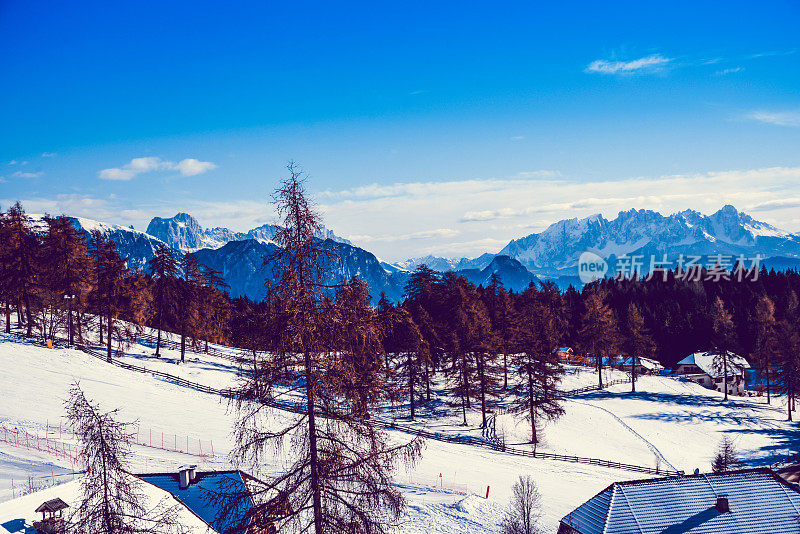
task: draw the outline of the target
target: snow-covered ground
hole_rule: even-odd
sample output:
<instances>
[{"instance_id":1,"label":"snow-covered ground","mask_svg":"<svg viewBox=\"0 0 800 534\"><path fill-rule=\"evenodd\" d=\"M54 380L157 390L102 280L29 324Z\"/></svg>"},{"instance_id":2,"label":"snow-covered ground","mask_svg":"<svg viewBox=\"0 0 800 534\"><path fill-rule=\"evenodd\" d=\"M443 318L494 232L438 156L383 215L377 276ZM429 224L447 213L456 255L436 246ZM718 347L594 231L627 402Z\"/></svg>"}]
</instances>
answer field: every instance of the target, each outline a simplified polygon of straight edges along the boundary
<instances>
[{"instance_id":1,"label":"snow-covered ground","mask_svg":"<svg viewBox=\"0 0 800 534\"><path fill-rule=\"evenodd\" d=\"M654 467L708 470L710 459L722 435L730 435L750 465L767 465L798 449L797 426L784 422L785 414L760 400L734 398L722 404L721 395L694 384L663 377L640 377L635 395L625 384L571 398L565 404L566 414L556 422L545 425L539 449ZM132 471L171 471L188 462L200 464L200 470L230 468L227 456L233 446L230 435L236 421L235 409L224 399L117 367L74 349L52 349L0 335L0 426L22 428L39 435L58 423L72 381L79 380L85 392L106 410L119 408L121 419L138 421L140 428L171 436L214 444L215 458L202 458L147 447L133 446ZM520 475L531 474L541 491L544 532L556 532L559 519L614 481L648 477L637 473L594 466L520 457L477 447L428 440L421 460L412 469L401 469L396 479L409 504L401 532L496 532L514 480ZM176 352L166 348L160 361L152 357L152 348L138 346L128 351L124 360L215 387L229 387L235 383L239 370L231 360L187 352L187 363L176 365ZM11 496L10 478L58 474L57 468L71 470L69 462L0 443L0 501ZM446 391L437 387L438 406L432 411L422 410L417 424L439 431L479 436L480 413L477 404L468 412L468 427L460 426L461 411L446 404ZM497 427L509 444L529 448L529 424L518 416L498 415ZM596 373L579 369L564 377L563 390L596 383ZM275 410L270 419L277 425L294 415ZM11 511L0 502L0 534ZM407 433L391 431L393 441L409 440ZM608 371L606 381L622 377L623 373ZM264 475L279 470L279 462L266 468ZM466 490L469 495L446 490ZM489 485L489 499L483 498ZM46 491L58 494L58 487Z\"/></svg>"}]
</instances>

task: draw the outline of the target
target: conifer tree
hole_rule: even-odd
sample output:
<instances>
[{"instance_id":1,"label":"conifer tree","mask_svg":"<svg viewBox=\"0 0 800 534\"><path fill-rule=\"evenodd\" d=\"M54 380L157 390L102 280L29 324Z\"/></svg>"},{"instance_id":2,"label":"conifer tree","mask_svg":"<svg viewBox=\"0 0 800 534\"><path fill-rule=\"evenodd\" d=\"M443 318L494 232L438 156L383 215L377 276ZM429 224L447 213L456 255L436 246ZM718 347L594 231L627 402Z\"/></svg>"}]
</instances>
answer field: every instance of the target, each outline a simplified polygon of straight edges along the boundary
<instances>
[{"instance_id":1,"label":"conifer tree","mask_svg":"<svg viewBox=\"0 0 800 534\"><path fill-rule=\"evenodd\" d=\"M598 375L598 385L602 389L603 385L602 378L603 358L612 356L617 349L619 342L619 334L616 318L613 311L604 301L606 292L597 286L586 290L587 296L585 300L585 310L582 317L579 335L582 347L594 357Z\"/></svg>"},{"instance_id":2,"label":"conifer tree","mask_svg":"<svg viewBox=\"0 0 800 534\"><path fill-rule=\"evenodd\" d=\"M102 336L103 328L102 320L105 318L106 329L107 361L111 362L112 356L112 340L117 319L123 311L126 297L126 289L125 278L128 272L125 260L119 256L114 243L106 238L101 232L95 230L91 232L90 247L90 254L93 264L96 284L93 290L92 300L95 304L100 323L100 341L103 342Z\"/></svg>"},{"instance_id":3,"label":"conifer tree","mask_svg":"<svg viewBox=\"0 0 800 534\"><path fill-rule=\"evenodd\" d=\"M191 337L196 342L199 318L200 268L196 257L192 254L185 254L182 258L180 264L182 272L182 277L179 282L180 303L178 305L178 319L179 323L181 362L185 362L186 338Z\"/></svg>"},{"instance_id":4,"label":"conifer tree","mask_svg":"<svg viewBox=\"0 0 800 534\"><path fill-rule=\"evenodd\" d=\"M69 532L76 534L92 533L97 534L181 533L185 531L177 519L177 507L168 505L167 498L150 506L138 480L127 471L126 462L130 453L128 444L131 440L128 424L117 421L118 411L102 412L97 405L87 399L78 384L73 384L66 404L67 416L81 442L81 457L87 466L81 482L82 493L79 503L70 517Z\"/></svg>"},{"instance_id":5,"label":"conifer tree","mask_svg":"<svg viewBox=\"0 0 800 534\"><path fill-rule=\"evenodd\" d=\"M405 379L407 386L410 413L409 417L413 422L416 412L415 410L419 400L425 369L430 360L430 353L428 345L411 316L405 309L401 308L394 313L394 319L392 327L392 335L390 347L398 350L399 359L394 375L401 380Z\"/></svg>"},{"instance_id":6,"label":"conifer tree","mask_svg":"<svg viewBox=\"0 0 800 534\"><path fill-rule=\"evenodd\" d=\"M86 274L92 272L84 235L78 232L70 219L63 215L59 217L44 216L48 227L42 242L42 252L40 266L41 274L38 289L42 301L49 303L43 308L43 323L47 322L44 316L59 317L58 322L65 325L70 345L73 341L74 327L73 314L84 309L88 294L91 289L91 281ZM53 337L56 332L51 332L49 337Z\"/></svg>"},{"instance_id":7,"label":"conifer tree","mask_svg":"<svg viewBox=\"0 0 800 534\"><path fill-rule=\"evenodd\" d=\"M153 290L153 301L155 312L155 319L157 331L157 338L155 356L160 358L160 351L162 331L170 318L175 316L179 305L178 298L178 262L170 249L163 244L156 249L154 257L148 263L149 274Z\"/></svg>"},{"instance_id":8,"label":"conifer tree","mask_svg":"<svg viewBox=\"0 0 800 534\"><path fill-rule=\"evenodd\" d=\"M636 370L637 362L643 357L648 358L652 357L655 347L638 306L634 303L628 304L626 320L624 327L623 338L623 348L630 361L631 389L632 393L636 391Z\"/></svg>"},{"instance_id":9,"label":"conifer tree","mask_svg":"<svg viewBox=\"0 0 800 534\"><path fill-rule=\"evenodd\" d=\"M520 330L519 351L515 356L516 370L520 379L518 385L513 389L516 399L515 404L524 411L531 425L531 442L534 446L540 441L537 429L538 422L556 419L564 412L558 393L557 388L563 374L563 369L555 352L558 342L558 317L550 304L538 294L534 286L525 292L525 303L522 312L526 320Z\"/></svg>"},{"instance_id":10,"label":"conifer tree","mask_svg":"<svg viewBox=\"0 0 800 534\"><path fill-rule=\"evenodd\" d=\"M729 371L732 367L730 359L731 353L730 349L733 343L734 335L734 326L732 315L727 309L722 299L718 296L715 300L711 310L712 328L714 335L713 339L714 347L714 367L716 372L721 372L723 377L724 400L728 400L728 379Z\"/></svg>"},{"instance_id":11,"label":"conifer tree","mask_svg":"<svg viewBox=\"0 0 800 534\"><path fill-rule=\"evenodd\" d=\"M777 355L775 373L775 385L778 392L785 395L787 408L787 421L793 421L794 400L800 385L800 329L798 329L798 312L800 308L797 295L791 290L786 300L786 309L783 318L776 324L776 348Z\"/></svg>"},{"instance_id":12,"label":"conifer tree","mask_svg":"<svg viewBox=\"0 0 800 534\"><path fill-rule=\"evenodd\" d=\"M391 484L392 469L398 460L414 460L421 445L417 439L408 444L392 445L371 414L376 401L385 395L378 335L369 311L368 296L363 284L350 284L339 289L339 295L332 301L326 296L331 288L331 251L316 236L321 221L306 196L303 177L294 165L289 165L290 176L282 182L275 195L277 210L284 224L273 237L280 248L270 263L275 266L274 289L270 291L270 298L279 299L284 322L276 346L292 363L275 365L268 356L259 361L259 373L247 381L239 395L240 423L237 427L236 459L259 469L261 462L283 443L291 442L291 457L284 473L272 479L270 485L282 498L264 503L256 512L267 517L284 516L289 528L297 532L382 534L390 531L400 516L403 505L402 495ZM286 427L276 431L274 422L263 419L264 410L280 395L283 387L303 383L305 398L303 412ZM247 518L241 518L239 533L247 529Z\"/></svg>"},{"instance_id":13,"label":"conifer tree","mask_svg":"<svg viewBox=\"0 0 800 534\"><path fill-rule=\"evenodd\" d=\"M715 456L712 463L712 469L714 473L722 473L740 468L741 463L738 459L738 454L731 439L727 436L723 436Z\"/></svg>"},{"instance_id":14,"label":"conifer tree","mask_svg":"<svg viewBox=\"0 0 800 534\"><path fill-rule=\"evenodd\" d=\"M9 209L4 218L5 233L8 240L5 246L7 247L6 284L8 288L9 298L16 301L18 325L22 320L24 311L26 330L26 336L31 337L34 324L34 310L39 271L38 264L40 256L40 242L33 230L30 221L21 204L17 202Z\"/></svg>"},{"instance_id":15,"label":"conifer tree","mask_svg":"<svg viewBox=\"0 0 800 534\"><path fill-rule=\"evenodd\" d=\"M771 404L771 373L778 350L776 332L775 306L771 298L766 295L762 295L757 302L756 307L754 320L756 341L753 357L758 364L759 369L766 381L766 386L767 404Z\"/></svg>"}]
</instances>

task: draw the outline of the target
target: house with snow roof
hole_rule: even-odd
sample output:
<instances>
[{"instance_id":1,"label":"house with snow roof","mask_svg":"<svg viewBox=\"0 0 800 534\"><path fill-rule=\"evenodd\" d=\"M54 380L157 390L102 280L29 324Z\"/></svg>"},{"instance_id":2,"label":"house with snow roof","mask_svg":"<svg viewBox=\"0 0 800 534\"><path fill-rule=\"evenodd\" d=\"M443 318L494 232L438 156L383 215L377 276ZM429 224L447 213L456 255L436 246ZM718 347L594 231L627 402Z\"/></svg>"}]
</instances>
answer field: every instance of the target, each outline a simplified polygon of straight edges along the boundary
<instances>
[{"instance_id":1,"label":"house with snow roof","mask_svg":"<svg viewBox=\"0 0 800 534\"><path fill-rule=\"evenodd\" d=\"M725 381L722 366L718 364L721 359L715 352L699 352L690 355L678 362L675 370L676 374L680 375L707 388L719 391L723 391ZM728 394L743 395L746 388L745 372L751 367L744 357L728 352L727 379Z\"/></svg>"},{"instance_id":2,"label":"house with snow roof","mask_svg":"<svg viewBox=\"0 0 800 534\"><path fill-rule=\"evenodd\" d=\"M263 482L241 471L197 471L194 466L185 466L172 473L150 473L130 476L133 480L137 478L148 507L155 512L174 509L177 520L188 534L222 534L241 524L247 525L246 534L277 534L281 520L288 514L274 512L270 518L262 510L276 510L276 493L265 491L268 486ZM0 533L21 534L62 534L66 525L61 513L67 508L77 506L82 497L81 478L37 492L0 503Z\"/></svg>"},{"instance_id":3,"label":"house with snow roof","mask_svg":"<svg viewBox=\"0 0 800 534\"><path fill-rule=\"evenodd\" d=\"M634 357L628 356L622 358L621 362L618 364L618 368L623 371L630 371L633 364L635 367L635 373L638 375L658 375L664 370L664 366L657 361L653 359L641 357Z\"/></svg>"},{"instance_id":4,"label":"house with snow roof","mask_svg":"<svg viewBox=\"0 0 800 534\"><path fill-rule=\"evenodd\" d=\"M787 482L769 469L761 468L710 474L700 474L614 483L564 517L559 524L558 534L717 534L721 533L764 534L800 534L800 493L795 485Z\"/></svg>"},{"instance_id":5,"label":"house with snow roof","mask_svg":"<svg viewBox=\"0 0 800 534\"><path fill-rule=\"evenodd\" d=\"M267 484L248 474L238 470L224 471L198 471L195 466L183 466L177 472L140 474L136 476L142 480L168 493L215 532L222 533L230 531L243 523L247 525L247 534L275 534L278 530L281 517L266 517L261 511L268 500L263 498L266 494ZM271 498L275 499L277 494L272 492ZM267 507L274 510L276 506L272 505Z\"/></svg>"}]
</instances>

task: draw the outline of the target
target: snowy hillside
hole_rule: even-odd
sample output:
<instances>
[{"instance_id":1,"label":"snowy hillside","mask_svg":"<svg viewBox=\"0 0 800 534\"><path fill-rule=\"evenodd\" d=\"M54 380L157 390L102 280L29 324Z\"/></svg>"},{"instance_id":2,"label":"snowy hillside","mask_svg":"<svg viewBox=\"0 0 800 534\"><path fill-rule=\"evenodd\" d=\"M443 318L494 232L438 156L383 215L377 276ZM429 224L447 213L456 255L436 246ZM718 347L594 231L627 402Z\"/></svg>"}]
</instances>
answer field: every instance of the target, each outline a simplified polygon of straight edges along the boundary
<instances>
[{"instance_id":1,"label":"snowy hillside","mask_svg":"<svg viewBox=\"0 0 800 534\"><path fill-rule=\"evenodd\" d=\"M708 470L711 455L722 435L730 435L750 465L768 465L797 449L796 425L784 422L784 412L755 400L735 399L723 404L718 394L671 378L640 377L637 394L629 394L627 385L614 386L609 390L572 397L565 404L566 414L557 422L544 426L544 441L539 450L592 457L667 469ZM196 442L207 448L213 446L214 458L203 458L149 447L133 446L133 471L171 471L190 460L202 468L228 468L227 453L232 449L231 432L236 418L233 410L223 398L108 364L78 350L61 348L51 350L4 335L0 339L0 387L5 395L0 407L0 427L22 429L43 437L49 427L53 440L70 384L78 379L85 391L105 409L119 408L122 419L137 420L142 440ZM612 482L650 476L611 468L515 456L479 447L428 440L422 459L413 469L399 471L397 481L409 503L402 532L496 532L513 482L519 474L532 474L542 494L544 532L554 533L560 518ZM189 353L187 364L177 365L178 354L168 348L160 361L152 357L152 349L144 344L132 347L122 360L216 387L233 385L241 371L227 359ZM70 463L0 442L0 500L10 497L10 478L47 475L72 470ZM457 410L439 402L433 410L421 418L415 425L455 435L480 436L480 414L475 407L468 413L469 426L460 427ZM513 415L500 414L496 425L508 444L527 448L528 423ZM562 387L572 388L596 382L595 372L571 367ZM267 476L280 470L280 458L260 473ZM276 410L271 419L277 423L294 415ZM407 433L390 431L393 441L409 440ZM606 380L625 376L617 371L607 371ZM0 526L8 508L0 504ZM437 390L437 397L446 400L447 390ZM490 498L484 499L486 486L490 486Z\"/></svg>"}]
</instances>

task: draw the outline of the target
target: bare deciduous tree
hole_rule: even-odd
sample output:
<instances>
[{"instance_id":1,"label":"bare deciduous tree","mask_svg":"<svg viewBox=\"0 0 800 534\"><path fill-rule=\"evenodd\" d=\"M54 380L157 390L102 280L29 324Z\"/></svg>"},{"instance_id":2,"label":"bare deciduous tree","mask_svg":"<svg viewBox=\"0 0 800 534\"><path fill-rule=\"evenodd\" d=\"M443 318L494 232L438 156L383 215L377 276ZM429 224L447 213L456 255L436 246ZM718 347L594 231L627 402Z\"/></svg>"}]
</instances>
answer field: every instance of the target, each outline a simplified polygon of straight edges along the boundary
<instances>
[{"instance_id":1,"label":"bare deciduous tree","mask_svg":"<svg viewBox=\"0 0 800 534\"><path fill-rule=\"evenodd\" d=\"M512 488L512 497L502 524L502 534L539 534L538 522L540 518L540 504L541 498L535 483L531 476L520 476Z\"/></svg>"}]
</instances>

